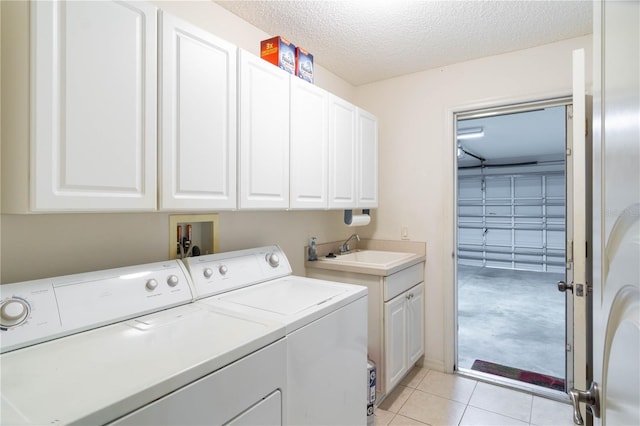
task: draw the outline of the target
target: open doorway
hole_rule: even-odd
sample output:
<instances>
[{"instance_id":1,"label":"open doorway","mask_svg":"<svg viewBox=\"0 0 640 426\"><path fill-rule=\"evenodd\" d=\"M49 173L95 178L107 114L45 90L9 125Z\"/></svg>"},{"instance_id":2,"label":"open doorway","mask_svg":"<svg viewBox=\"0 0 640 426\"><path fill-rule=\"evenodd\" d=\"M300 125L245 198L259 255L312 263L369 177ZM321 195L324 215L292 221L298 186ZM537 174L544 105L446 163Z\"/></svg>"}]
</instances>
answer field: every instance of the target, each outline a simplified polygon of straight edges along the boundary
<instances>
[{"instance_id":1,"label":"open doorway","mask_svg":"<svg viewBox=\"0 0 640 426\"><path fill-rule=\"evenodd\" d=\"M554 101L456 114L457 176L457 235L456 294L457 308L456 369L470 375L485 376L517 386L539 388L541 392L565 392L571 368L567 352L572 330L566 298L558 290L557 282L566 280L567 203L566 190L566 147L569 100Z\"/></svg>"}]
</instances>

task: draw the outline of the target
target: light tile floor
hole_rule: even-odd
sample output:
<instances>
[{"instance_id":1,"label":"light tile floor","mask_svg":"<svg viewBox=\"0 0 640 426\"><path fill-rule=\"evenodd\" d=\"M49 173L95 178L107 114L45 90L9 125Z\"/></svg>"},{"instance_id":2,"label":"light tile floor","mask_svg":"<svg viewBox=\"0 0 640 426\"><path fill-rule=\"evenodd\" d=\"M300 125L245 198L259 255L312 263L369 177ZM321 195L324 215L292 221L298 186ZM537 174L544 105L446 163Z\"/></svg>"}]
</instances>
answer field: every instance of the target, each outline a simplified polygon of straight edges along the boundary
<instances>
[{"instance_id":1,"label":"light tile floor","mask_svg":"<svg viewBox=\"0 0 640 426\"><path fill-rule=\"evenodd\" d=\"M375 426L395 425L466 426L514 426L518 425L543 426L573 426L571 405L536 396L529 393L514 390L454 375L418 367L414 367L396 389L376 409Z\"/></svg>"}]
</instances>

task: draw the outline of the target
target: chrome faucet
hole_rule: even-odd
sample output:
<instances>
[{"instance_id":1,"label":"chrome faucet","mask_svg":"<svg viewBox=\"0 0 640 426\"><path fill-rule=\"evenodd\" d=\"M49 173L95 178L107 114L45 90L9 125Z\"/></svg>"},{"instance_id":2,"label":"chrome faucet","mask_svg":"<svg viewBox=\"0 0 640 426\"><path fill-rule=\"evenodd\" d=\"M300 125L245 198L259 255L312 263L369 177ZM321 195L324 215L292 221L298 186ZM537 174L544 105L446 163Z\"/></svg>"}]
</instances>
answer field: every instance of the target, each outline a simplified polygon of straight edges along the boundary
<instances>
[{"instance_id":1,"label":"chrome faucet","mask_svg":"<svg viewBox=\"0 0 640 426\"><path fill-rule=\"evenodd\" d=\"M341 255L342 254L349 252L351 250L350 247L349 243L354 237L358 241L360 241L360 238L358 234L354 233L339 247L339 251Z\"/></svg>"}]
</instances>

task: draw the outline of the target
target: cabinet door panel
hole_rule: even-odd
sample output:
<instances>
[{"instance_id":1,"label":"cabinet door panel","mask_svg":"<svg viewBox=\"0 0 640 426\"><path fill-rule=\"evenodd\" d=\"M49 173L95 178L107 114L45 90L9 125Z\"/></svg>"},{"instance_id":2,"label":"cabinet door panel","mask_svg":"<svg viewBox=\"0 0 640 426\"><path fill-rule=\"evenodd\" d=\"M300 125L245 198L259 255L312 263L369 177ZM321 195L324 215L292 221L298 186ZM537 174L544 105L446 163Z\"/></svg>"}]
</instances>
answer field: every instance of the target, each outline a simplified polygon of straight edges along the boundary
<instances>
[{"instance_id":1,"label":"cabinet door panel","mask_svg":"<svg viewBox=\"0 0 640 426\"><path fill-rule=\"evenodd\" d=\"M408 365L411 366L424 354L424 282L407 291L409 297L407 300L407 314L408 324L407 328L408 340Z\"/></svg>"},{"instance_id":2,"label":"cabinet door panel","mask_svg":"<svg viewBox=\"0 0 640 426\"><path fill-rule=\"evenodd\" d=\"M328 183L328 93L322 89L296 77L291 77L291 147L290 152L291 178L291 209L326 209L328 205L327 191Z\"/></svg>"},{"instance_id":3,"label":"cabinet door panel","mask_svg":"<svg viewBox=\"0 0 640 426\"><path fill-rule=\"evenodd\" d=\"M378 207L378 119L370 113L358 108L358 168L358 196L357 205L361 208L374 208Z\"/></svg>"},{"instance_id":4,"label":"cabinet door panel","mask_svg":"<svg viewBox=\"0 0 640 426\"><path fill-rule=\"evenodd\" d=\"M194 26L165 13L162 17L162 103L161 166L161 209L229 209L236 206L236 47Z\"/></svg>"},{"instance_id":5,"label":"cabinet door panel","mask_svg":"<svg viewBox=\"0 0 640 426\"><path fill-rule=\"evenodd\" d=\"M34 95L32 149L32 209L38 211L155 210L156 164L156 8L147 4L105 1L97 2L71 2L34 2L32 20L33 74L32 87Z\"/></svg>"},{"instance_id":6,"label":"cabinet door panel","mask_svg":"<svg viewBox=\"0 0 640 426\"><path fill-rule=\"evenodd\" d=\"M385 386L386 392L390 392L402 378L407 371L407 333L406 294L404 293L385 303L385 380Z\"/></svg>"},{"instance_id":7,"label":"cabinet door panel","mask_svg":"<svg viewBox=\"0 0 640 426\"><path fill-rule=\"evenodd\" d=\"M244 51L240 51L240 204L240 208L287 209L289 204L289 74L261 59Z\"/></svg>"},{"instance_id":8,"label":"cabinet door panel","mask_svg":"<svg viewBox=\"0 0 640 426\"><path fill-rule=\"evenodd\" d=\"M329 142L329 208L356 208L356 184L357 168L356 156L357 150L356 129L356 107L349 103L335 96L331 96L329 107L329 127L330 131Z\"/></svg>"}]
</instances>

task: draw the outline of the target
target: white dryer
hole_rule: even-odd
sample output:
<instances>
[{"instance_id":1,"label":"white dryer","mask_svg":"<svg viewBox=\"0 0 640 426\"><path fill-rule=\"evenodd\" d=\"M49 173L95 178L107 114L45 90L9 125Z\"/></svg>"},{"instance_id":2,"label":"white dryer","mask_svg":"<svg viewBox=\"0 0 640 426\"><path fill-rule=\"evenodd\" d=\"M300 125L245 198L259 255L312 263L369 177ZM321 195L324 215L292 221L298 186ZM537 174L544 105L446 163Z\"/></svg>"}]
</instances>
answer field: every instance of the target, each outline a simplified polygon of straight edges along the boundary
<instances>
[{"instance_id":1,"label":"white dryer","mask_svg":"<svg viewBox=\"0 0 640 426\"><path fill-rule=\"evenodd\" d=\"M282 424L282 397L286 384L284 327L274 322L206 309L194 304L188 274L182 263L174 260L118 269L10 284L0 286L1 400L0 425L118 424L155 425L248 424Z\"/></svg>"},{"instance_id":2,"label":"white dryer","mask_svg":"<svg viewBox=\"0 0 640 426\"><path fill-rule=\"evenodd\" d=\"M285 254L276 246L263 247L184 259L194 282L197 304L216 310L222 309L261 320L276 321L285 327L287 356L285 406L285 425L366 425L367 347L367 287L294 276Z\"/></svg>"}]
</instances>

